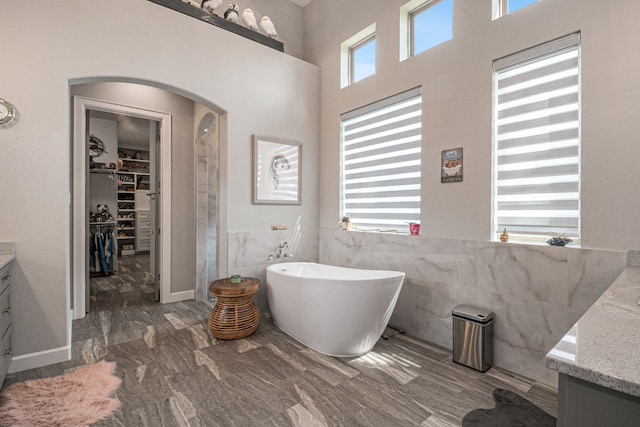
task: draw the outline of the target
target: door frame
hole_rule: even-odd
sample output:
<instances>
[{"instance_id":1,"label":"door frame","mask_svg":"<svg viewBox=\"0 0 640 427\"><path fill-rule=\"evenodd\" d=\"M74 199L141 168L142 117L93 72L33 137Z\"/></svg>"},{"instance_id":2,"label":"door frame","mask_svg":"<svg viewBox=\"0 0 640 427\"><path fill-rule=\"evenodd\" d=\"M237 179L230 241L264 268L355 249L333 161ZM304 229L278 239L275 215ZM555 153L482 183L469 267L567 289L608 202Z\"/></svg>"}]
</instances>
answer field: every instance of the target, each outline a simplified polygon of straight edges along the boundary
<instances>
[{"instance_id":1,"label":"door frame","mask_svg":"<svg viewBox=\"0 0 640 427\"><path fill-rule=\"evenodd\" d=\"M178 295L171 295L170 283L171 273L171 145L171 114L145 109L79 96L74 96L73 104L74 108L72 166L72 229L71 258L72 262L71 285L73 296L73 320L84 318L86 313L85 305L87 273L87 237L88 233L87 202L88 165L87 152L87 111L94 110L127 115L160 122L160 163L157 167L156 174L160 179L163 189L160 204L156 209L160 209L160 235L158 251L159 267L156 280L160 280L160 303L168 303L183 299Z\"/></svg>"}]
</instances>

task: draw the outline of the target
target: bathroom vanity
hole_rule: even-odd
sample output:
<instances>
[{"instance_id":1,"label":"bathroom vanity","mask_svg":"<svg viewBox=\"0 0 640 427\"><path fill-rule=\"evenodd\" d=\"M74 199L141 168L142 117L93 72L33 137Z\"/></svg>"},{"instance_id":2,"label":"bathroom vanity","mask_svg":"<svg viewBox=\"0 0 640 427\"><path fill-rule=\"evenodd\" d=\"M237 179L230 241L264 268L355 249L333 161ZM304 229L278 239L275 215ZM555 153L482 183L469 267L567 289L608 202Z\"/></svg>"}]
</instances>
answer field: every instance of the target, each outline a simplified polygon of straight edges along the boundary
<instances>
[{"instance_id":1,"label":"bathroom vanity","mask_svg":"<svg viewBox=\"0 0 640 427\"><path fill-rule=\"evenodd\" d=\"M623 272L596 302L565 335L546 356L546 366L559 372L557 426L640 426L640 352L640 266L630 266Z\"/></svg>"},{"instance_id":2,"label":"bathroom vanity","mask_svg":"<svg viewBox=\"0 0 640 427\"><path fill-rule=\"evenodd\" d=\"M7 373L12 359L11 352L11 327L10 300L11 264L14 258L14 246L13 242L0 242L0 386L2 385Z\"/></svg>"}]
</instances>

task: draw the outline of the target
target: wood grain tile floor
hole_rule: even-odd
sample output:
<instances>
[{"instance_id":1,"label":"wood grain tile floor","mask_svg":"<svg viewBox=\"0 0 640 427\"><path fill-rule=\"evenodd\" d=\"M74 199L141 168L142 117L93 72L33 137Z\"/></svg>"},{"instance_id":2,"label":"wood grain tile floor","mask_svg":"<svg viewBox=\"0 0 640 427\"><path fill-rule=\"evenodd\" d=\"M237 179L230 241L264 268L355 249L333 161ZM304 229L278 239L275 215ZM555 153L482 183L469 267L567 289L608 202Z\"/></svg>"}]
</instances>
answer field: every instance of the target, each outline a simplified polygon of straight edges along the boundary
<instances>
[{"instance_id":1,"label":"wood grain tile floor","mask_svg":"<svg viewBox=\"0 0 640 427\"><path fill-rule=\"evenodd\" d=\"M449 350L403 335L381 338L371 353L355 358L334 358L317 353L292 339L275 326L264 312L258 332L242 340L224 341L213 339L206 328L212 304L194 301L163 305L153 302L153 289L148 283L148 256L121 257L120 270L115 276L91 280L91 312L73 324L73 359L67 362L9 375L3 386L30 379L54 376L103 359L117 363L116 374L124 380L116 395L122 404L119 411L98 425L105 426L435 426L554 426L556 411L556 390L495 367L484 374L454 363Z\"/></svg>"}]
</instances>

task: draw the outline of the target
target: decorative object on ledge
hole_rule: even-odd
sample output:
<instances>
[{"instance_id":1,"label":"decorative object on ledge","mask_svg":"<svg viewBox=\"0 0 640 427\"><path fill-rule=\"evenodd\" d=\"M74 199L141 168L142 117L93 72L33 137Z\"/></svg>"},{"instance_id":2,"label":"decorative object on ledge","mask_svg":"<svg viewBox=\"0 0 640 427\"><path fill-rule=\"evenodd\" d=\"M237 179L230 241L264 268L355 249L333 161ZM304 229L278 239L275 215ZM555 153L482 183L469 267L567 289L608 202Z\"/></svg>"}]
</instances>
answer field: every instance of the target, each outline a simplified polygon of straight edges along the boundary
<instances>
[{"instance_id":1,"label":"decorative object on ledge","mask_svg":"<svg viewBox=\"0 0 640 427\"><path fill-rule=\"evenodd\" d=\"M546 243L552 246L565 246L573 241L571 238L563 234L553 234L547 241L546 239Z\"/></svg>"},{"instance_id":2,"label":"decorative object on ledge","mask_svg":"<svg viewBox=\"0 0 640 427\"><path fill-rule=\"evenodd\" d=\"M501 233L499 237L501 242L508 242L509 238L509 236L505 227L502 233Z\"/></svg>"},{"instance_id":3,"label":"decorative object on ledge","mask_svg":"<svg viewBox=\"0 0 640 427\"><path fill-rule=\"evenodd\" d=\"M275 26L271 20L269 16L263 16L260 23L260 27L263 32L268 36L274 39L278 39L278 35Z\"/></svg>"},{"instance_id":4,"label":"decorative object on ledge","mask_svg":"<svg viewBox=\"0 0 640 427\"><path fill-rule=\"evenodd\" d=\"M9 102L1 98L0 99L0 125L7 125L11 123L15 119L16 115L16 110L14 106Z\"/></svg>"},{"instance_id":5,"label":"decorative object on ledge","mask_svg":"<svg viewBox=\"0 0 640 427\"><path fill-rule=\"evenodd\" d=\"M410 235L420 235L420 228L421 228L419 223L412 222L408 222L409 226Z\"/></svg>"},{"instance_id":6,"label":"decorative object on ledge","mask_svg":"<svg viewBox=\"0 0 640 427\"><path fill-rule=\"evenodd\" d=\"M248 8L246 8L243 12L241 17L241 21L244 26L254 31L258 31L258 28L256 18L252 9Z\"/></svg>"},{"instance_id":7,"label":"decorative object on ledge","mask_svg":"<svg viewBox=\"0 0 640 427\"><path fill-rule=\"evenodd\" d=\"M216 9L222 4L222 0L202 0L201 8L206 11L210 13L215 14L215 9Z\"/></svg>"},{"instance_id":8,"label":"decorative object on ledge","mask_svg":"<svg viewBox=\"0 0 640 427\"><path fill-rule=\"evenodd\" d=\"M253 196L252 203L257 204L301 204L301 144L297 142L264 137L253 135Z\"/></svg>"},{"instance_id":9,"label":"decorative object on ledge","mask_svg":"<svg viewBox=\"0 0 640 427\"><path fill-rule=\"evenodd\" d=\"M443 150L441 153L441 183L460 182L463 180L463 148Z\"/></svg>"},{"instance_id":10,"label":"decorative object on ledge","mask_svg":"<svg viewBox=\"0 0 640 427\"><path fill-rule=\"evenodd\" d=\"M352 224L350 220L350 216L349 214L345 214L342 218L341 223L341 229L346 231L351 230L352 226Z\"/></svg>"},{"instance_id":11,"label":"decorative object on ledge","mask_svg":"<svg viewBox=\"0 0 640 427\"><path fill-rule=\"evenodd\" d=\"M235 3L230 2L228 7L224 14L224 19L231 22L236 23L239 17L239 10L237 4Z\"/></svg>"},{"instance_id":12,"label":"decorative object on ledge","mask_svg":"<svg viewBox=\"0 0 640 427\"><path fill-rule=\"evenodd\" d=\"M221 17L188 3L178 0L147 0L153 3L163 6L213 25L219 27L279 51L284 53L284 47L283 43L269 36L264 35L238 24Z\"/></svg>"}]
</instances>

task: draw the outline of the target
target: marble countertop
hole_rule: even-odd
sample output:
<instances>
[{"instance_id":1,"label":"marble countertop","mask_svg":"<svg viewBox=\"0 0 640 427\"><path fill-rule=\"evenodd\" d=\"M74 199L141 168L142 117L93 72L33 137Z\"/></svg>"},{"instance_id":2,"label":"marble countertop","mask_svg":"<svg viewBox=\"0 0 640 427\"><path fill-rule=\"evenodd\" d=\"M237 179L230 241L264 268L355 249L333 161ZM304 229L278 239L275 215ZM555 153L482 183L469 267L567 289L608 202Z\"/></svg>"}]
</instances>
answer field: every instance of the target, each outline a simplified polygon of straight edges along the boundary
<instances>
[{"instance_id":1,"label":"marble countertop","mask_svg":"<svg viewBox=\"0 0 640 427\"><path fill-rule=\"evenodd\" d=\"M635 396L640 398L640 358L637 353L640 348L640 266L629 266L614 282L595 303L565 335L561 340L546 356L546 365L550 369L612 389Z\"/></svg>"},{"instance_id":2,"label":"marble countertop","mask_svg":"<svg viewBox=\"0 0 640 427\"><path fill-rule=\"evenodd\" d=\"M0 242L0 268L3 268L5 266L15 258L15 246L13 242Z\"/></svg>"}]
</instances>

